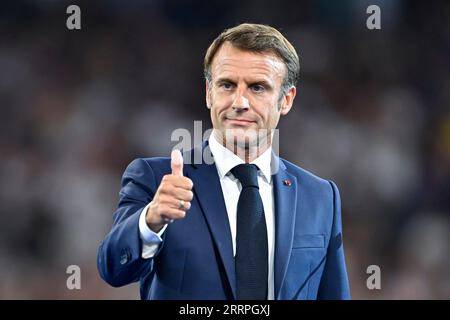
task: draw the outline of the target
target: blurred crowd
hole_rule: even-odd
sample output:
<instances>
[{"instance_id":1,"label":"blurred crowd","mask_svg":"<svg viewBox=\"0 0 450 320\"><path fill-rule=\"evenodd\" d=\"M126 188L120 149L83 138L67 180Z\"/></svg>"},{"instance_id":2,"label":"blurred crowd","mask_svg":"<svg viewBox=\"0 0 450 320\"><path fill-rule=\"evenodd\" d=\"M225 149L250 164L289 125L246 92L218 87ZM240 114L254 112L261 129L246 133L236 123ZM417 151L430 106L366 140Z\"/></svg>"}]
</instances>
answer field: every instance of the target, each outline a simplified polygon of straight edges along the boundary
<instances>
[{"instance_id":1,"label":"blurred crowd","mask_svg":"<svg viewBox=\"0 0 450 320\"><path fill-rule=\"evenodd\" d=\"M202 120L204 130L211 127L205 103L202 64L205 51L211 41L225 28L246 21L269 24L280 29L299 51L301 76L294 108L280 123L280 155L320 176L336 181L341 193L345 248L353 299L450 299L450 4L445 2L367 1L243 1L105 1L47 1L10 1L0 6L0 299L135 299L139 297L136 284L116 290L101 281L96 268L96 254L100 242L110 229L118 198L121 175L129 162L138 157L167 156L176 142L171 140L171 132L179 127L193 130L193 120ZM66 28L66 6L77 3L81 9L82 30L71 31ZM381 30L367 30L365 8L372 3L381 7ZM81 290L68 290L66 269L70 264L81 267ZM381 290L369 290L366 285L367 269L372 264L381 268Z\"/></svg>"}]
</instances>

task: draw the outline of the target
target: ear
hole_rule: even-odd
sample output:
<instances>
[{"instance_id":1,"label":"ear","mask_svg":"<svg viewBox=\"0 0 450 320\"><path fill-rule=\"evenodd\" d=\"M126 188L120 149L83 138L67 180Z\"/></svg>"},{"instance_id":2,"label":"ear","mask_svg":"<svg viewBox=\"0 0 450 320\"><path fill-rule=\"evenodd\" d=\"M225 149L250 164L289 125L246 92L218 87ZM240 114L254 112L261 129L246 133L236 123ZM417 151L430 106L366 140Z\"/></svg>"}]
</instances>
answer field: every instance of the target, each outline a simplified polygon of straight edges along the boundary
<instances>
[{"instance_id":1,"label":"ear","mask_svg":"<svg viewBox=\"0 0 450 320\"><path fill-rule=\"evenodd\" d=\"M211 107L211 102L210 91L209 84L208 80L205 80L205 91L206 105L209 110Z\"/></svg>"},{"instance_id":2,"label":"ear","mask_svg":"<svg viewBox=\"0 0 450 320\"><path fill-rule=\"evenodd\" d=\"M288 91L284 96L281 102L281 106L280 111L281 115L285 115L289 112L293 105L294 100L296 95L296 88L295 86L291 86Z\"/></svg>"}]
</instances>

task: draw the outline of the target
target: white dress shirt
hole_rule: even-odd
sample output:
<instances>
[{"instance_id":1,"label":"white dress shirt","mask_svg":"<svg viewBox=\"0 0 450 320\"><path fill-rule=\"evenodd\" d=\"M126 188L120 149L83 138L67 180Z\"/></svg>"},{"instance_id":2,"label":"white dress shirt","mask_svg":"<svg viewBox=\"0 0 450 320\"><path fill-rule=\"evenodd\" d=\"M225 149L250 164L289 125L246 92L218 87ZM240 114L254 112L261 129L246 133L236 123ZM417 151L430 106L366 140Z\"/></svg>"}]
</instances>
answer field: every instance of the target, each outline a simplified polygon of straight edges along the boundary
<instances>
[{"instance_id":1,"label":"white dress shirt","mask_svg":"<svg viewBox=\"0 0 450 320\"><path fill-rule=\"evenodd\" d=\"M238 179L229 171L237 165L245 163L242 159L226 148L216 140L213 134L209 138L209 146L215 162L219 177L225 202L231 233L233 249L233 254L236 255L236 233L237 207L238 201L242 187ZM273 186L271 177L272 173L271 169L272 149L270 148L251 163L256 165L259 169L258 174L258 180L259 190L264 208L267 229L268 243L268 299L274 300L274 260L275 238L275 225L273 193ZM161 237L167 226L157 233L150 230L145 221L145 214L149 205L142 210L140 217L139 224L140 235L143 242L142 257L144 259L153 257L156 253L162 240Z\"/></svg>"}]
</instances>

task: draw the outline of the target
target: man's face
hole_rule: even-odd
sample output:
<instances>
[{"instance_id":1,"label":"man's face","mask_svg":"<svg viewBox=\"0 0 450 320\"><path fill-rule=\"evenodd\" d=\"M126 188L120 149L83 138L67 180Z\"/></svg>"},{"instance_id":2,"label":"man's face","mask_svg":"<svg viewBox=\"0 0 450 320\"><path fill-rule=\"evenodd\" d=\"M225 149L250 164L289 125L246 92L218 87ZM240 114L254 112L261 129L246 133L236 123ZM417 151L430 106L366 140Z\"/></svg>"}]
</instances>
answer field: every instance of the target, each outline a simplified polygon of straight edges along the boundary
<instances>
[{"instance_id":1,"label":"man's face","mask_svg":"<svg viewBox=\"0 0 450 320\"><path fill-rule=\"evenodd\" d=\"M272 53L258 53L241 50L232 46L229 42L225 42L216 54L211 65L211 83L206 82L206 102L211 111L211 119L215 132L221 133L226 139L226 144L243 147L255 147L268 137L270 146L270 132L277 127L280 116L288 113L292 105L296 91L295 87L291 87L285 95L281 95L281 86L287 70L282 60Z\"/></svg>"}]
</instances>

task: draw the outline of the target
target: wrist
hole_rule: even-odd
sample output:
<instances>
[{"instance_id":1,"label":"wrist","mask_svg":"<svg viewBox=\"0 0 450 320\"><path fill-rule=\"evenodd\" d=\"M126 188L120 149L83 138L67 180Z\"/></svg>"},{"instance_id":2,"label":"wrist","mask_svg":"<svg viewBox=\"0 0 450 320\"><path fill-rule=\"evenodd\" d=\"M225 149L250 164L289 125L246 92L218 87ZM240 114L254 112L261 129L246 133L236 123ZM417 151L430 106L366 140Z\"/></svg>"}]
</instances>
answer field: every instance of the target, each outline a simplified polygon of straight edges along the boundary
<instances>
[{"instance_id":1,"label":"wrist","mask_svg":"<svg viewBox=\"0 0 450 320\"><path fill-rule=\"evenodd\" d=\"M152 212L152 203L150 203L145 214L145 219L146 223L150 230L151 230L156 233L158 232L164 227L165 223L161 221L159 222L155 222L154 220L155 215L157 215Z\"/></svg>"}]
</instances>

